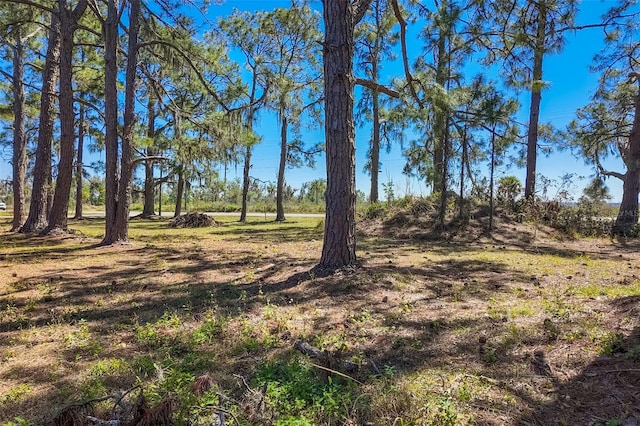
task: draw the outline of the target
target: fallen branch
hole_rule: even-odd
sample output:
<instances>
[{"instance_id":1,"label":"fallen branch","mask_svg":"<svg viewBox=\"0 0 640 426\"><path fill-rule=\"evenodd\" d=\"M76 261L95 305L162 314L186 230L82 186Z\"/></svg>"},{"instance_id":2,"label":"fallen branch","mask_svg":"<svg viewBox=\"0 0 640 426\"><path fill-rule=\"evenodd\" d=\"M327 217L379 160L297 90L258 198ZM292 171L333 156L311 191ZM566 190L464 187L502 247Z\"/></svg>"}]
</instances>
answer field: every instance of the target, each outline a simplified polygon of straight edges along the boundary
<instances>
[{"instance_id":1,"label":"fallen branch","mask_svg":"<svg viewBox=\"0 0 640 426\"><path fill-rule=\"evenodd\" d=\"M326 367L313 363L310 364L315 367L340 376L351 380L361 385L365 384L361 382L354 378L350 376L333 369Z\"/></svg>"},{"instance_id":2,"label":"fallen branch","mask_svg":"<svg viewBox=\"0 0 640 426\"><path fill-rule=\"evenodd\" d=\"M328 361L328 356L326 352L319 349L301 340L297 340L293 345L294 349L295 349L311 358L319 360L321 363L326 364Z\"/></svg>"}]
</instances>

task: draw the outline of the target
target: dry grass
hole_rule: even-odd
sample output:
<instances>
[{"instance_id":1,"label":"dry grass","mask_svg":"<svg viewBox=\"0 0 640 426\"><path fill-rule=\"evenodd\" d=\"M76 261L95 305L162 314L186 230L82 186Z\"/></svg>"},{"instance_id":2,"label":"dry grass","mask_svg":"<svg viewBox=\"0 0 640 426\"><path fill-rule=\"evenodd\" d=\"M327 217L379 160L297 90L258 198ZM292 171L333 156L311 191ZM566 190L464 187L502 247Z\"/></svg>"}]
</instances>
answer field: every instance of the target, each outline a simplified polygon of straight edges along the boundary
<instances>
[{"instance_id":1,"label":"dry grass","mask_svg":"<svg viewBox=\"0 0 640 426\"><path fill-rule=\"evenodd\" d=\"M299 338L331 354L334 368L364 383L344 385L354 397L333 410L310 409L304 413L312 424L606 424L608 420L640 421L640 277L639 243L602 240L560 240L549 231L503 222L492 236L475 230L449 235L446 241L397 221L368 224L359 231L359 270L320 278L308 273L319 257L322 237L318 219L295 219L282 224L258 221L243 226L228 222L219 228L167 229L165 221L132 221L132 244L113 247L97 247L102 224L98 219L70 225L81 230L75 236L44 238L4 233L0 241L0 422L19 416L38 424L46 422L72 402L98 398L141 384L151 405L174 397L176 420L230 412L247 423L284 421L287 414L269 388L266 401L253 375L267 363L286 363L299 357L291 346ZM207 385L192 393L197 376L207 377ZM107 415L111 406L95 406L95 413ZM263 408L247 401L262 399ZM5 215L3 228L8 229L10 220Z\"/></svg>"}]
</instances>

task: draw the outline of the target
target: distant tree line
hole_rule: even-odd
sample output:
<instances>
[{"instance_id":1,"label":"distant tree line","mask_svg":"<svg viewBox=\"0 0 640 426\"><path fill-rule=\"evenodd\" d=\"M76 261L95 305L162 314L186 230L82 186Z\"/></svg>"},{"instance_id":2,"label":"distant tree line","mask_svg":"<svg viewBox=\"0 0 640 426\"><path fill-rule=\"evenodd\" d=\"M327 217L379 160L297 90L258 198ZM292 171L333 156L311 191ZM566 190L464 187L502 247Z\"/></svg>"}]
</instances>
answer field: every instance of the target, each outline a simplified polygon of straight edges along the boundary
<instances>
[{"instance_id":1,"label":"distant tree line","mask_svg":"<svg viewBox=\"0 0 640 426\"><path fill-rule=\"evenodd\" d=\"M498 168L509 160L526 166L523 198L534 205L541 196L537 154L566 148L593 165L596 177L613 177L623 180L623 197L615 225L616 233L627 234L638 222L638 195L640 191L640 97L638 5L628 0L615 1L598 22L577 22L579 7L588 7L575 0L416 1L412 0L325 0L320 13L304 1L294 1L289 7L249 12L235 11L212 22L206 18L207 2L171 0L6 0L0 3L0 141L11 151L13 216L12 230L25 233L66 232L69 201L75 200L75 217L82 218L83 200L104 202L106 219L103 245L126 241L132 200L141 198L144 218L156 214L156 200L170 187L175 216L180 215L191 188L198 188L200 198L233 196L240 204L240 221L245 221L251 197L274 197L278 222L285 220L285 202L296 197L286 180L287 168L314 164L317 153L325 151L327 175L321 198L317 188L299 188L298 197L326 202L325 241L318 272L356 265L355 217L355 128L371 132L366 169L371 175L369 202L379 202L380 151L399 143L406 160L404 172L425 182L437 201L437 226L446 226L449 198L457 196L461 215L466 197L485 192L490 204L503 195L498 187ZM541 118L542 94L547 86L545 66L548 56L561 53L568 36L580 31L602 31L605 48L594 56L593 71L602 76L591 102L576 112L575 120L565 129L555 128ZM258 183L251 173L255 145L261 143L260 115L275 115L280 136L277 170L271 186ZM213 188L227 177L219 172L235 165L243 169L241 182ZM305 131L324 127L325 144L305 144ZM516 100L521 92L529 95L527 123L515 119L522 107ZM619 171L605 169L603 160L610 155L621 158L625 168ZM86 151L104 151L105 164L87 164ZM390 77L384 69L393 60L402 64L402 73ZM95 188L104 175L104 191Z\"/></svg>"}]
</instances>

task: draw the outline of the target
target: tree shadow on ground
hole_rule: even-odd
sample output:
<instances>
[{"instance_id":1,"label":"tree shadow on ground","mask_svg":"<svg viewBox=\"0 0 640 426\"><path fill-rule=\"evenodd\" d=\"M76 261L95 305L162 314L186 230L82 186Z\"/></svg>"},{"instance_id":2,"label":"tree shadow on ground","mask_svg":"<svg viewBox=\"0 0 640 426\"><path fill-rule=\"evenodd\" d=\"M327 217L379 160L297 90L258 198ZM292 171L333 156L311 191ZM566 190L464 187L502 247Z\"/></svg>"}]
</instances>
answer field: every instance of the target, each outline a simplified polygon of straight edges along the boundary
<instances>
[{"instance_id":1,"label":"tree shadow on ground","mask_svg":"<svg viewBox=\"0 0 640 426\"><path fill-rule=\"evenodd\" d=\"M314 239L322 240L323 228L311 228L303 226L295 226L290 222L285 222L281 223L270 221L272 222L249 222L244 225L251 225L250 227L238 226L231 229L223 229L219 231L226 236L234 236L228 240L236 242L239 241L245 241L247 237L250 237L252 242L259 243L269 243L304 242L310 241ZM261 229L262 226L266 227Z\"/></svg>"},{"instance_id":2,"label":"tree shadow on ground","mask_svg":"<svg viewBox=\"0 0 640 426\"><path fill-rule=\"evenodd\" d=\"M386 368L398 377L421 373L443 378L442 393L451 395L470 383L481 382L489 390L474 396L472 403L478 413L477 424L559 424L565 417L569 424L592 424L596 419L622 418L615 407L627 407L628 420L637 406L638 376L619 372L634 369L624 357L600 357L578 374L562 374L561 347L555 344L541 317L532 319L527 327L519 324L516 314L497 308L493 301L511 297L518 288L524 301L538 289L528 273L499 261L455 258L457 250L471 250L463 244L413 244L405 248L394 239L363 240L362 249L368 251L363 266L353 271L341 271L321 279L309 272L314 262L296 255L256 250L256 246L242 246L231 253L223 248L216 251L194 246L176 248L151 244L123 247L118 262L109 262L108 256L117 250L89 246L87 258L106 256L105 262L82 271L82 280L73 271L36 273L13 284L13 306L29 313L23 318L4 317L0 322L0 331L9 333L0 339L0 349L9 348L16 331L40 329L52 324L85 325L108 344L112 331L136 324L154 323L167 312L182 312L198 318L211 309L230 319L243 319L269 306L309 312L310 327L304 335L274 331L275 359L293 351L292 342L301 337L334 353L337 358L366 360L349 374L366 383L374 383ZM638 317L638 297L614 299L610 307L621 315ZM446 257L438 261L422 257L410 265L397 265L396 256L406 252L421 253L428 250ZM18 295L24 288L39 286L54 289L28 310L29 299ZM41 365L12 367L2 378L48 374ZM110 348L108 356L124 356L149 351L130 339L125 347ZM91 357L90 348L60 348L59 357L71 364L76 356ZM259 246L281 242L280 229L269 229L257 237ZM51 252L62 265L77 257L76 251L54 246ZM259 344L240 348L250 359L264 357L270 349ZM56 394L53 388L50 394L29 396L22 403L26 408ZM537 368L538 354L541 350L550 364L551 374ZM170 356L178 360L191 350L175 343ZM638 344L638 329L623 344L625 348ZM236 359L234 373L250 374L251 367L241 367ZM232 239L246 240L246 233L234 231ZM516 401L511 408L502 403L510 399ZM47 376L42 376L39 383L46 383ZM268 326L269 320L256 316ZM29 261L26 251L20 255Z\"/></svg>"},{"instance_id":3,"label":"tree shadow on ground","mask_svg":"<svg viewBox=\"0 0 640 426\"><path fill-rule=\"evenodd\" d=\"M550 402L532 406L516 420L516 424L555 425L610 425L635 426L640 424L640 328L635 328L627 338L620 334L612 335L608 354L598 356L578 374L566 380L557 380L553 389L553 396ZM611 303L611 308L619 317L628 316L637 317L640 313L640 295L614 299Z\"/></svg>"}]
</instances>

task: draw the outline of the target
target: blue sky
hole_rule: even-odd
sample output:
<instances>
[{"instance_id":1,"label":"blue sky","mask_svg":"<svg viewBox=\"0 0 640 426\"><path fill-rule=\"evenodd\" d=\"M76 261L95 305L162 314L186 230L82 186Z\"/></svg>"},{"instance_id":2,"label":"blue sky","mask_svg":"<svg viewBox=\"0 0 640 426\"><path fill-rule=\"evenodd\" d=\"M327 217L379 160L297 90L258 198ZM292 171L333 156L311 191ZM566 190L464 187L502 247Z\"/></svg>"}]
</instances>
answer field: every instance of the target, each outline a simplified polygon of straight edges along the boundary
<instances>
[{"instance_id":1,"label":"blue sky","mask_svg":"<svg viewBox=\"0 0 640 426\"><path fill-rule=\"evenodd\" d=\"M586 105L597 86L598 76L589 70L593 56L602 46L603 35L601 29L587 29L568 34L565 48L560 54L548 55L545 59L544 78L550 85L543 93L541 109L541 122L549 122L562 129L573 119L576 109ZM560 177L568 173L576 174L569 189L577 200L583 188L594 175L594 170L580 158L565 151L546 156L539 153L537 172L559 183L549 188L548 196L553 197L559 188ZM266 181L275 181L277 171L278 137L276 122L264 117L254 128L263 136L263 143L256 148L252 175ZM429 191L423 180L408 177L401 172L405 163L400 147L396 144L390 153L381 152L380 184L392 181L396 195L413 194L426 195ZM370 135L370 128L356 128L356 187L365 193L369 193L370 177L363 172ZM577 20L578 25L597 23L602 14L617 2L611 1L588 0L582 2ZM316 169L287 169L287 182L295 187L302 182L318 178L325 178L326 170L323 158L318 158ZM264 4L282 7L288 1L265 2L228 0L222 9L229 10L234 7L244 10L257 8ZM508 164L499 168L498 175L515 175L524 183L525 169ZM613 197L612 202L621 201L622 183L613 177L605 181ZM386 70L389 81L395 76L402 76L402 68L399 59L394 63L384 64L383 75ZM529 96L526 92L520 96L521 110L518 116L519 121L526 122L528 118ZM605 162L605 166L622 172L621 161L614 159ZM308 137L311 143L323 140L322 132L311 132ZM421 47L421 42L408 46L410 55L417 55ZM321 8L321 2L313 2L314 7ZM381 187L379 192L384 196Z\"/></svg>"},{"instance_id":2,"label":"blue sky","mask_svg":"<svg viewBox=\"0 0 640 426\"><path fill-rule=\"evenodd\" d=\"M602 32L598 29L588 29L568 35L565 49L559 54L546 56L543 77L550 85L543 93L541 112L541 122L550 122L562 129L573 117L576 109L585 105L596 88L598 76L590 72L589 68L594 54L602 47ZM276 178L279 152L279 131L274 115L264 112L253 128L262 138L262 142L255 148L251 176L261 180L275 182ZM538 155L538 172L554 180L567 173L575 173L574 185L570 188L577 198L594 172L592 168L585 166L583 160L566 151L556 152L548 157ZM428 190L423 181L403 175L404 158L397 144L389 153L381 152L380 184L393 181L396 195L413 194L427 194ZM222 4L210 6L208 18L212 21L231 12L233 8L244 10L271 9L277 7L288 7L290 0L263 1L243 0L228 0ZM370 134L369 128L356 128L356 184L358 189L368 194L370 178L363 171ZM326 177L325 157L318 157L315 168L288 169L286 173L287 183L298 188L301 183ZM581 10L577 20L578 24L587 24L597 22L602 14L616 2L612 1L586 0L581 3ZM0 157L0 179L7 179L11 177L10 150L5 150ZM611 178L606 181L615 202L621 200L622 184L618 180ZM524 169L506 165L499 168L498 175L514 175L524 181ZM401 65L399 61L385 64L383 72L387 71L387 77L401 76ZM323 140L323 133L319 130L305 132L305 141L310 145ZM521 104L520 121L526 122L529 104L528 97L525 92L520 98ZM421 41L409 46L409 55L417 55L421 47ZM605 165L622 172L620 161L612 160ZM316 10L321 10L321 1L313 1L312 5ZM235 171L232 167L228 176L234 177ZM552 187L548 195L553 196L556 190ZM243 168L237 167L238 176Z\"/></svg>"}]
</instances>

